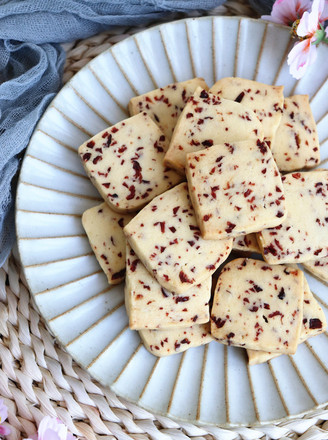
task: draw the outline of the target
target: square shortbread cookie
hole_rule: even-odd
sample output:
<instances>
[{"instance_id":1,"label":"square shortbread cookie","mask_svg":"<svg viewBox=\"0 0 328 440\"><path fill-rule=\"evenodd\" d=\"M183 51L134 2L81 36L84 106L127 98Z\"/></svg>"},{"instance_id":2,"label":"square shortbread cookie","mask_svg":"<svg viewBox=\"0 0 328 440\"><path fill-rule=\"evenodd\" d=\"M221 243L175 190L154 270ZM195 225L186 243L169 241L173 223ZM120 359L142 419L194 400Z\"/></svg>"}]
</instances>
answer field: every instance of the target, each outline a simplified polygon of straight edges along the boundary
<instances>
[{"instance_id":1,"label":"square shortbread cookie","mask_svg":"<svg viewBox=\"0 0 328 440\"><path fill-rule=\"evenodd\" d=\"M195 216L188 192L187 183L183 183L159 196L147 205L127 226L124 231L129 243L147 269L163 287L172 292L183 293L191 287L204 281L222 264L231 252L232 244L232 239L218 240L204 240L200 235Z\"/></svg>"},{"instance_id":2,"label":"square shortbread cookie","mask_svg":"<svg viewBox=\"0 0 328 440\"><path fill-rule=\"evenodd\" d=\"M247 107L239 103L223 99L198 87L196 92L188 101L178 121L172 137L170 145L164 160L167 165L175 169L182 174L184 174L187 153L198 151L207 147L225 142L234 142L249 139L263 139L261 124L254 113Z\"/></svg>"},{"instance_id":3,"label":"square shortbread cookie","mask_svg":"<svg viewBox=\"0 0 328 440\"><path fill-rule=\"evenodd\" d=\"M89 209L82 214L82 224L88 237L90 244L101 267L107 277L109 284L118 284L124 279L125 275L126 240L123 231L124 226L133 218L133 214L124 214L113 211L106 203L102 204Z\"/></svg>"},{"instance_id":4,"label":"square shortbread cookie","mask_svg":"<svg viewBox=\"0 0 328 440\"><path fill-rule=\"evenodd\" d=\"M186 328L159 330L142 330L138 332L143 342L145 347L148 351L156 356L160 357L174 354L185 351L190 348L206 344L214 340L210 333L210 326L208 322L207 324L194 325Z\"/></svg>"},{"instance_id":5,"label":"square shortbread cookie","mask_svg":"<svg viewBox=\"0 0 328 440\"><path fill-rule=\"evenodd\" d=\"M271 142L275 134L281 118L284 99L283 92L284 86L274 86L261 83L252 80L235 77L227 77L219 80L211 87L210 92L214 93L223 98L233 100L241 103L252 110L256 114L262 125L263 135L265 140Z\"/></svg>"},{"instance_id":6,"label":"square shortbread cookie","mask_svg":"<svg viewBox=\"0 0 328 440\"><path fill-rule=\"evenodd\" d=\"M263 261L241 258L229 262L223 269L219 277L215 292L211 314L211 334L220 342L249 349L285 353L295 353L299 339L303 314L303 275L302 271L286 266L270 266Z\"/></svg>"},{"instance_id":7,"label":"square shortbread cookie","mask_svg":"<svg viewBox=\"0 0 328 440\"><path fill-rule=\"evenodd\" d=\"M129 318L129 324L131 329L154 329L191 326L191 325L205 323L209 321L209 302L211 294L211 277L200 284L189 289L182 295L176 294L165 289L153 278L140 261L131 247L127 245L125 296L125 302Z\"/></svg>"},{"instance_id":8,"label":"square shortbread cookie","mask_svg":"<svg viewBox=\"0 0 328 440\"><path fill-rule=\"evenodd\" d=\"M257 234L257 239L265 260L270 264L293 263L298 263L328 256L328 236L327 232L328 218L328 171L310 171L312 172L292 173L285 175L282 179L286 201L287 217L281 225L274 228L265 229Z\"/></svg>"},{"instance_id":9,"label":"square shortbread cookie","mask_svg":"<svg viewBox=\"0 0 328 440\"><path fill-rule=\"evenodd\" d=\"M278 167L282 171L292 171L304 168L311 168L317 165L320 161L320 150L316 124L310 107L308 95L296 95L285 99L283 115L271 146L273 155Z\"/></svg>"},{"instance_id":10,"label":"square shortbread cookie","mask_svg":"<svg viewBox=\"0 0 328 440\"><path fill-rule=\"evenodd\" d=\"M304 267L308 271L314 275L318 278L323 281L328 282L328 257L322 257L324 258L319 258L314 260L310 260L302 263Z\"/></svg>"},{"instance_id":11,"label":"square shortbread cookie","mask_svg":"<svg viewBox=\"0 0 328 440\"><path fill-rule=\"evenodd\" d=\"M304 278L304 289L303 312L303 316L299 344L311 337L319 334L325 331L327 324L325 314L313 296L305 277ZM281 355L278 353L272 353L263 351L247 350L248 359L250 365L262 363Z\"/></svg>"},{"instance_id":12,"label":"square shortbread cookie","mask_svg":"<svg viewBox=\"0 0 328 440\"><path fill-rule=\"evenodd\" d=\"M270 150L266 143L256 140L248 140L246 141L217 145L198 152L188 154L186 168L189 191L194 208L198 224L205 239L221 239L227 237L233 237L259 231L265 228L280 225L286 216L285 201L281 177Z\"/></svg>"},{"instance_id":13,"label":"square shortbread cookie","mask_svg":"<svg viewBox=\"0 0 328 440\"><path fill-rule=\"evenodd\" d=\"M168 142L158 127L147 114L141 113L113 126L99 133L79 147L79 153L86 171L92 182L98 190L100 194L113 210L120 212L129 212L138 210L153 198L181 181L181 177L174 171L167 168L163 163L164 156L168 146Z\"/></svg>"},{"instance_id":14,"label":"square shortbread cookie","mask_svg":"<svg viewBox=\"0 0 328 440\"><path fill-rule=\"evenodd\" d=\"M131 116L145 111L157 124L168 140L170 140L177 121L189 97L193 95L198 86L207 91L208 87L203 78L195 78L190 80L171 84L165 87L154 90L139 96L134 97L130 100L128 108Z\"/></svg>"}]
</instances>

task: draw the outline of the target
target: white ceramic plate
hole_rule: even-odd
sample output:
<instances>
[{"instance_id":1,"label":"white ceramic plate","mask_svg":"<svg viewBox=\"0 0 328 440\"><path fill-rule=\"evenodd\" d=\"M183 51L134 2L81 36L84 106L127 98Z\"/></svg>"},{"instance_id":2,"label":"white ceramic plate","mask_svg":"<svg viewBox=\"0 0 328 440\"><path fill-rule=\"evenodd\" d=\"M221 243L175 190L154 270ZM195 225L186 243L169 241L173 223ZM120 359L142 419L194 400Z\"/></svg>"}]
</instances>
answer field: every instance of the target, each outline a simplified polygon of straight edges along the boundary
<instances>
[{"instance_id":1,"label":"white ceramic plate","mask_svg":"<svg viewBox=\"0 0 328 440\"><path fill-rule=\"evenodd\" d=\"M41 312L53 333L78 363L103 384L109 385L119 396L124 397L155 413L193 422L226 426L255 425L279 420L308 412L328 402L328 334L324 333L301 345L294 356L282 356L262 365L248 367L244 350L224 346L214 342L206 346L191 349L184 353L160 359L148 353L142 346L137 332L129 330L125 311L122 285L110 289L92 252L81 224L81 215L84 210L101 202L99 195L86 177L77 154L78 146L99 131L127 117L126 108L130 97L173 82L202 75L210 86L222 76L240 76L271 84L284 84L286 94L309 94L314 115L317 121L323 161L328 158L328 47L320 46L317 62L302 80L296 81L289 75L286 59L290 46L290 36L287 28L245 18L231 17L207 17L198 19L189 19L154 27L116 45L93 60L62 89L47 110L34 133L27 151L21 172L17 198L17 231L21 258L30 289ZM328 287L308 275L310 285L328 316Z\"/></svg>"}]
</instances>

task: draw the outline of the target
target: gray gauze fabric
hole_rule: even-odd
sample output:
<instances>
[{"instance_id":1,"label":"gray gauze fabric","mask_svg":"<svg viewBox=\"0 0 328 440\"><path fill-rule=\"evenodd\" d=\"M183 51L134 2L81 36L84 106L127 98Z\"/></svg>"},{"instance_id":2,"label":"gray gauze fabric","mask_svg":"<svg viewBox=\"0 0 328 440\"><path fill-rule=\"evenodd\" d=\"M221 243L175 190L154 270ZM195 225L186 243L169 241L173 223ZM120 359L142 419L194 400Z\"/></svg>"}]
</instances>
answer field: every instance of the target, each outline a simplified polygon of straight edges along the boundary
<instances>
[{"instance_id":1,"label":"gray gauze fabric","mask_svg":"<svg viewBox=\"0 0 328 440\"><path fill-rule=\"evenodd\" d=\"M10 251L15 239L14 216L15 185L18 171L23 152L38 121L49 103L60 88L65 55L64 51L58 43L68 42L87 37L118 26L128 26L145 25L156 20L178 18L179 14L194 10L207 10L222 4L225 0L205 0L201 2L194 0L150 0L146 1L130 0L93 1L79 0L0 0L0 267L2 266Z\"/></svg>"},{"instance_id":2,"label":"gray gauze fabric","mask_svg":"<svg viewBox=\"0 0 328 440\"><path fill-rule=\"evenodd\" d=\"M22 151L27 145L34 128L46 107L59 89L61 84L61 78L65 57L63 50L57 45L45 44L39 45L8 40L1 40L0 45L0 266L4 263L10 251L15 238L14 218L15 182L13 178L17 172L22 155Z\"/></svg>"}]
</instances>

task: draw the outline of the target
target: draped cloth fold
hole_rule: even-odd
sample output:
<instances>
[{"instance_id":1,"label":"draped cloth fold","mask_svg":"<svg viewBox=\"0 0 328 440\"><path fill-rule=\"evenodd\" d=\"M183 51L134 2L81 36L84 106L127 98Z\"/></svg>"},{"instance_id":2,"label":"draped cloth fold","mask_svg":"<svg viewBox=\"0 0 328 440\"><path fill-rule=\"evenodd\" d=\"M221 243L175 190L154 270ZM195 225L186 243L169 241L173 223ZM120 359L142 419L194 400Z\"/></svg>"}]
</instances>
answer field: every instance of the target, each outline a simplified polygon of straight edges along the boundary
<instances>
[{"instance_id":1,"label":"draped cloth fold","mask_svg":"<svg viewBox=\"0 0 328 440\"><path fill-rule=\"evenodd\" d=\"M0 0L0 268L5 261L15 240L14 213L15 190L18 171L22 156L37 123L44 111L60 88L65 56L61 43L82 39L119 26L131 26L146 25L156 20L177 18L179 13L211 9L222 4L225 0L205 0L201 2L194 0L88 0Z\"/></svg>"}]
</instances>

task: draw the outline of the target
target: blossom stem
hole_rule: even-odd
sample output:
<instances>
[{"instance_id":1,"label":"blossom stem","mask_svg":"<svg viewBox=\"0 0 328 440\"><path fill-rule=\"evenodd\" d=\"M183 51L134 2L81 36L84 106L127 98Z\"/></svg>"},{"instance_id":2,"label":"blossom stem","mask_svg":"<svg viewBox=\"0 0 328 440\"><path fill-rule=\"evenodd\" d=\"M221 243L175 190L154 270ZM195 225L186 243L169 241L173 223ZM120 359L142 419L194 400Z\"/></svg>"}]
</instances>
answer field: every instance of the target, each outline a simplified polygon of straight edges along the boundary
<instances>
[{"instance_id":1,"label":"blossom stem","mask_svg":"<svg viewBox=\"0 0 328 440\"><path fill-rule=\"evenodd\" d=\"M322 29L316 31L315 36L315 41L314 39L313 44L318 45L322 42L326 42L327 40L326 34L324 30L323 31L323 27Z\"/></svg>"}]
</instances>

